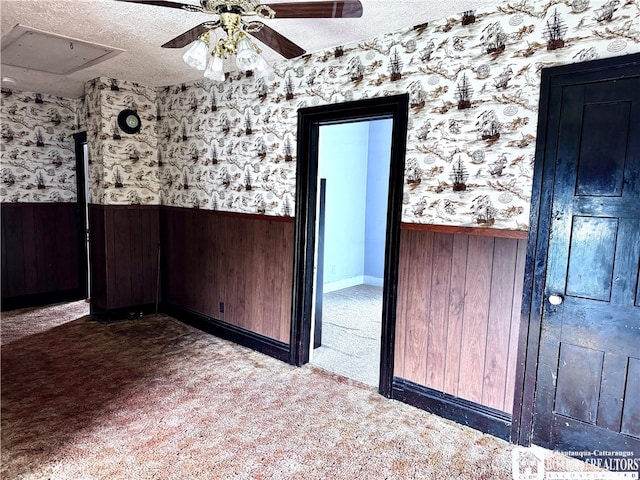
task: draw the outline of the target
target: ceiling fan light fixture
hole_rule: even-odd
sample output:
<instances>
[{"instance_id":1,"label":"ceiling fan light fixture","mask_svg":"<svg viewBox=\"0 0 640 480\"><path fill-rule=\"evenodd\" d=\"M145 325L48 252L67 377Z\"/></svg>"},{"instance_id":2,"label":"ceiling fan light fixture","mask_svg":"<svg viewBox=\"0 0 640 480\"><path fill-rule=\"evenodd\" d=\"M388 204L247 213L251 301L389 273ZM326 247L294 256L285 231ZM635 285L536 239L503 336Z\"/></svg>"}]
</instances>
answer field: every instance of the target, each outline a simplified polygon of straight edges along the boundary
<instances>
[{"instance_id":1,"label":"ceiling fan light fixture","mask_svg":"<svg viewBox=\"0 0 640 480\"><path fill-rule=\"evenodd\" d=\"M183 59L189 66L198 70L205 70L207 63L209 44L208 40L204 35L194 42L191 47L187 50L183 56Z\"/></svg>"},{"instance_id":2,"label":"ceiling fan light fixture","mask_svg":"<svg viewBox=\"0 0 640 480\"><path fill-rule=\"evenodd\" d=\"M254 68L254 72L256 77L261 78L268 76L273 70L271 66L267 63L264 57L260 54L258 54L258 60Z\"/></svg>"},{"instance_id":3,"label":"ceiling fan light fixture","mask_svg":"<svg viewBox=\"0 0 640 480\"><path fill-rule=\"evenodd\" d=\"M250 35L287 59L295 58L305 54L305 50L263 22L244 17L259 17L263 19L284 18L357 18L362 16L363 10L361 0L274 1L268 0L266 4L261 4L261 0L200 0L200 6L171 0L117 0L121 1L179 9L202 14L214 15L218 17L195 26L162 45L163 48L184 48L200 36L183 56L184 61L193 68L204 71L204 76L218 81L224 81L223 59L236 54L236 65L240 70L253 71L256 76L263 77L273 71L260 54L261 50L246 35ZM213 58L207 66L207 55L210 43L209 39L211 32L220 27L227 36L214 43L212 54Z\"/></svg>"},{"instance_id":4,"label":"ceiling fan light fixture","mask_svg":"<svg viewBox=\"0 0 640 480\"><path fill-rule=\"evenodd\" d=\"M212 55L212 57L204 73L204 77L216 82L223 82L225 79L223 60L222 58L216 55Z\"/></svg>"},{"instance_id":5,"label":"ceiling fan light fixture","mask_svg":"<svg viewBox=\"0 0 640 480\"><path fill-rule=\"evenodd\" d=\"M239 70L246 71L251 70L255 70L261 57L257 51L255 46L246 36L242 36L237 43L236 64Z\"/></svg>"}]
</instances>

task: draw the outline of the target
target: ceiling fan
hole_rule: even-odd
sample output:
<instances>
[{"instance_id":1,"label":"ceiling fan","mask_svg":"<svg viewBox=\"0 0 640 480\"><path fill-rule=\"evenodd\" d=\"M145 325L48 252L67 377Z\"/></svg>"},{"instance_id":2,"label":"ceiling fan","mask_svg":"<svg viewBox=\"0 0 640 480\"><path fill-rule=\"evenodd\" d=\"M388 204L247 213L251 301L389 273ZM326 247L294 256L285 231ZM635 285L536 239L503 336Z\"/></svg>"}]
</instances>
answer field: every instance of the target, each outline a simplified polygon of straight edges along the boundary
<instances>
[{"instance_id":1,"label":"ceiling fan","mask_svg":"<svg viewBox=\"0 0 640 480\"><path fill-rule=\"evenodd\" d=\"M214 52L214 56L219 55L223 58L229 53L235 53L236 44L245 34L249 34L288 59L303 55L305 50L260 21L245 19L245 17L257 17L266 19L279 18L357 18L362 16L362 3L358 0L324 1L296 1L281 3L262 3L257 0L200 0L200 6L164 0L117 0L135 3L180 9L188 11L217 15L216 19L202 23L190 29L162 45L163 48L181 48L203 37L208 42L207 34L220 26L225 31L229 40L220 44L223 51Z\"/></svg>"}]
</instances>

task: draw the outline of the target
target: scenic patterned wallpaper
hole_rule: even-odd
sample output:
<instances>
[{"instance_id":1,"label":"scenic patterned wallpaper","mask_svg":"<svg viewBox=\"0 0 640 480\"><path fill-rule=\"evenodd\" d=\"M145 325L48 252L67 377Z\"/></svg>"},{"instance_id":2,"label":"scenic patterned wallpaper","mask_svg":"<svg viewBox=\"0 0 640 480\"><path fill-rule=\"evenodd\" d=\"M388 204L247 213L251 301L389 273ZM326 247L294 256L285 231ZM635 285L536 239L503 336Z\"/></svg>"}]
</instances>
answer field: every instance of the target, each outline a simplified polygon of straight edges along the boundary
<instances>
[{"instance_id":1,"label":"scenic patterned wallpaper","mask_svg":"<svg viewBox=\"0 0 640 480\"><path fill-rule=\"evenodd\" d=\"M84 116L86 120L89 151L89 197L91 203L108 204L160 204L160 171L157 159L158 151L156 129L156 89L116 79L99 78L89 82L86 88L85 100L82 106ZM118 114L125 109L136 111L141 120L141 128L139 134L125 134L118 126Z\"/></svg>"},{"instance_id":2,"label":"scenic patterned wallpaper","mask_svg":"<svg viewBox=\"0 0 640 480\"><path fill-rule=\"evenodd\" d=\"M158 204L282 216L294 215L297 112L298 108L409 92L411 100L406 160L403 222L527 230L534 157L540 75L543 67L640 52L640 6L637 0L515 0L499 3L491 9L466 12L446 19L276 64L268 78L246 77L236 71L221 85L207 80L155 89L116 79L100 78L88 83L84 101L46 99L57 106L60 125L54 125L47 108L42 116L43 136L52 125L55 138L63 138L63 125L86 124L90 148L90 201L105 204ZM72 166L73 142L54 151L52 139L45 139L45 147L37 147L32 127L36 103L21 102L18 93L3 99L2 201L45 201L45 197L73 199L73 193L58 186L65 184L58 158ZM137 110L142 120L142 132L133 136L118 131L115 120L123 107ZM38 190L37 169L42 167L47 187ZM11 191L11 173L17 182L32 182ZM5 117L14 136L8 143L5 138Z\"/></svg>"},{"instance_id":3,"label":"scenic patterned wallpaper","mask_svg":"<svg viewBox=\"0 0 640 480\"><path fill-rule=\"evenodd\" d=\"M0 203L31 202L76 202L75 145L72 135L79 131L78 100L51 96L39 93L21 92L3 88L0 110L1 136L0 149Z\"/></svg>"},{"instance_id":4,"label":"scenic patterned wallpaper","mask_svg":"<svg viewBox=\"0 0 640 480\"><path fill-rule=\"evenodd\" d=\"M236 73L221 85L204 81L165 88L158 92L158 153L162 168L161 198L163 204L273 215L294 215L297 108L409 92L411 99L403 213L403 222L493 227L503 229L527 229L534 157L540 75L542 67L639 52L640 39L640 9L637 1L532 1L520 0L502 3L490 10L470 12L448 19L275 65L273 74L265 79L248 78Z\"/></svg>"}]
</instances>

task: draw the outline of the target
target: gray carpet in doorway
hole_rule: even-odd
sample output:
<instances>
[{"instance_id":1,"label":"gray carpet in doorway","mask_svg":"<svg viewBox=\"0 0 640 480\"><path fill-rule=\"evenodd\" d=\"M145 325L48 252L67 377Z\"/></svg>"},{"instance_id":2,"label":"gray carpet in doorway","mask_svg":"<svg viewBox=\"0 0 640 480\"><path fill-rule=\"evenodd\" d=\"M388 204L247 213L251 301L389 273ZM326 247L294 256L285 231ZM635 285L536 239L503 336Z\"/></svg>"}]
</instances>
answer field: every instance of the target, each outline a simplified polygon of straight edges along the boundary
<instances>
[{"instance_id":1,"label":"gray carpet in doorway","mask_svg":"<svg viewBox=\"0 0 640 480\"><path fill-rule=\"evenodd\" d=\"M324 369L364 383L377 387L379 382L380 345L381 333L382 299L382 288L368 285L358 285L323 295L323 313L322 346L313 351L311 363Z\"/></svg>"}]
</instances>

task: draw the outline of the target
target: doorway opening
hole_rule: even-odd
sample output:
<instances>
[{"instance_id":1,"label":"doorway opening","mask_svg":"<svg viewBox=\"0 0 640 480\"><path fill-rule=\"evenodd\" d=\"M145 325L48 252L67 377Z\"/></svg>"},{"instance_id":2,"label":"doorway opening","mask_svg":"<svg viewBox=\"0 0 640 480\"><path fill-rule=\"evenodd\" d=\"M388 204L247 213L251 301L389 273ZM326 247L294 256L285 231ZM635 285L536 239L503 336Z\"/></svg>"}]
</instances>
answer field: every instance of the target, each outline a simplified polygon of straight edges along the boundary
<instances>
[{"instance_id":1,"label":"doorway opening","mask_svg":"<svg viewBox=\"0 0 640 480\"><path fill-rule=\"evenodd\" d=\"M338 265L321 258L316 259L317 243L324 240L317 227L322 215L319 211L321 186L320 161L321 128L347 124L352 128L369 128L368 121L382 121L377 126L390 125L390 145L387 157L389 171L385 178L387 187L385 220L381 221L384 225L382 280L377 288L381 288L380 332L377 336L380 349L379 360L373 367L378 369L377 384L380 393L390 398L393 374L393 353L395 337L396 293L397 288L400 232L408 110L408 94L399 95L324 106L299 109L298 132L296 203L295 248L290 362L299 366L310 361L315 332L312 328L316 309L315 300L319 299L317 286L323 286L327 279L319 281L315 277L316 261L324 265L316 271L331 274L340 272ZM361 276L364 281L365 274L346 273L347 278L356 277L351 286L356 286ZM343 159L337 173L345 178L344 169L349 159ZM349 257L349 248L342 248L342 254ZM332 147L339 150L347 148L343 144ZM359 220L366 224L364 213ZM331 191L327 178L326 191ZM348 283L338 283L337 286L348 286ZM336 278L336 282L348 280Z\"/></svg>"},{"instance_id":2,"label":"doorway opening","mask_svg":"<svg viewBox=\"0 0 640 480\"><path fill-rule=\"evenodd\" d=\"M378 387L379 375L385 240L390 158L392 118L320 126L318 160L319 193L317 231L314 325L310 363L355 380Z\"/></svg>"},{"instance_id":3,"label":"doorway opening","mask_svg":"<svg viewBox=\"0 0 640 480\"><path fill-rule=\"evenodd\" d=\"M82 298L86 299L90 299L90 285L89 244L88 215L89 193L88 173L89 159L87 137L86 132L80 132L73 135L75 144L76 172L77 202L77 221L78 229L77 236L79 256L79 272L80 286L82 293Z\"/></svg>"}]
</instances>

